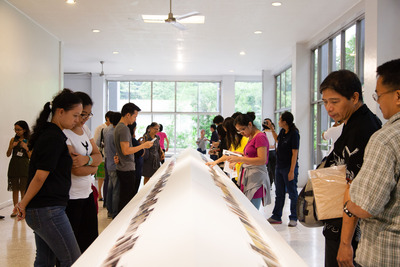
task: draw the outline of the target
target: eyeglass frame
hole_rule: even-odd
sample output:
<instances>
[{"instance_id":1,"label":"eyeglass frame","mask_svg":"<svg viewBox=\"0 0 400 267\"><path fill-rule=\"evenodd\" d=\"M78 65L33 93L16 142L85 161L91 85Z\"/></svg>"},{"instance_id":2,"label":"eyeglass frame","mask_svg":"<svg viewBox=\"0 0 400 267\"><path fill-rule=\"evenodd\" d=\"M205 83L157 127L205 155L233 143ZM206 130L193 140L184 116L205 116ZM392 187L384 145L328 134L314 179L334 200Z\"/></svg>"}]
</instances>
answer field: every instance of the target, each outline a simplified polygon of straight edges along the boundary
<instances>
[{"instance_id":1,"label":"eyeglass frame","mask_svg":"<svg viewBox=\"0 0 400 267\"><path fill-rule=\"evenodd\" d=\"M80 114L81 118L84 119L89 119L93 117L93 113L88 113L90 114Z\"/></svg>"},{"instance_id":2,"label":"eyeglass frame","mask_svg":"<svg viewBox=\"0 0 400 267\"><path fill-rule=\"evenodd\" d=\"M375 93L372 94L372 99L373 97L374 101L378 102L380 97L385 94L391 93L396 91L386 91L388 92L384 92L379 95L375 92Z\"/></svg>"}]
</instances>

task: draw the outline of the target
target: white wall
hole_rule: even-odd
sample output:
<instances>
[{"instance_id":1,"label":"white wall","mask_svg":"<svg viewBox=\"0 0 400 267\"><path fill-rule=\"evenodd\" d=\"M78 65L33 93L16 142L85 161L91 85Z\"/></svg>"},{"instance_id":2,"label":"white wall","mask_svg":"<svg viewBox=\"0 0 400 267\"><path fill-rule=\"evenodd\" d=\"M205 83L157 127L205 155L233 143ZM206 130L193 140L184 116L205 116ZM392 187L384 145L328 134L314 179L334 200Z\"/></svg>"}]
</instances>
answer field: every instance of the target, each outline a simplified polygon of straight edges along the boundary
<instances>
[{"instance_id":1,"label":"white wall","mask_svg":"<svg viewBox=\"0 0 400 267\"><path fill-rule=\"evenodd\" d=\"M364 74L365 78L364 91L364 98L366 103L371 110L378 115L383 122L385 121L377 103L372 99L371 95L374 93L376 84L376 68L387 61L400 58L400 35L397 27L400 25L400 2L397 0L366 0L366 8L365 53L365 70Z\"/></svg>"},{"instance_id":2,"label":"white wall","mask_svg":"<svg viewBox=\"0 0 400 267\"><path fill-rule=\"evenodd\" d=\"M308 177L308 170L311 169L312 163L312 142L311 135L312 137L311 126L311 111L310 100L311 96L310 75L311 54L310 51L305 44L296 44L293 48L292 80L292 112L294 116L296 126L299 130L300 136L299 161L299 169L298 186L301 187L306 184Z\"/></svg>"},{"instance_id":3,"label":"white wall","mask_svg":"<svg viewBox=\"0 0 400 267\"><path fill-rule=\"evenodd\" d=\"M31 127L34 122L38 114L42 109L45 102L50 101L52 97L59 89L61 82L61 78L60 74L61 70L59 62L61 46L59 40L34 23L5 1L0 0L0 93L2 116L2 126L0 129L0 147L2 151L0 155L0 208L7 204L11 203L11 192L7 192L7 173L9 160L6 156L6 151L8 147L10 139L15 135L13 128L14 123L19 120L26 120Z\"/></svg>"},{"instance_id":4,"label":"white wall","mask_svg":"<svg viewBox=\"0 0 400 267\"><path fill-rule=\"evenodd\" d=\"M92 78L90 73L84 73L80 74L76 74L72 75L68 74L64 74L64 79L63 87L66 88L70 89L75 92L78 91L83 92L91 96L92 90ZM92 123L94 119L94 117L93 117L86 123L90 130L94 133L95 128L92 128ZM95 101L94 104L93 108L98 105ZM92 109L92 113L98 115L96 114Z\"/></svg>"},{"instance_id":5,"label":"white wall","mask_svg":"<svg viewBox=\"0 0 400 267\"><path fill-rule=\"evenodd\" d=\"M263 92L262 97L263 98L262 119L269 118L273 120L274 120L275 102L276 93L275 92L275 78L271 71L267 70L263 70L262 73Z\"/></svg>"}]
</instances>

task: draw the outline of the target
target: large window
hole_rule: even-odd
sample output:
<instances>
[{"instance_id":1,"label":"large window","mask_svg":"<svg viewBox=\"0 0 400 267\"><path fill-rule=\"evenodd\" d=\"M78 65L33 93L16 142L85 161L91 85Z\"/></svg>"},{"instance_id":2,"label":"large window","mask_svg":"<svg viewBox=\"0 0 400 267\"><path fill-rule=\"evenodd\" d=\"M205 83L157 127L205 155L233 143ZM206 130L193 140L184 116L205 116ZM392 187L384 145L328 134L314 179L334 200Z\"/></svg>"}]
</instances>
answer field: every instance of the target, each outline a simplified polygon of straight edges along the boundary
<instances>
[{"instance_id":1,"label":"large window","mask_svg":"<svg viewBox=\"0 0 400 267\"><path fill-rule=\"evenodd\" d=\"M332 126L334 122L328 115L322 101L319 91L319 86L330 72L342 69L346 69L355 72L359 77L362 83L364 79L363 75L364 69L364 46L365 42L364 37L365 20L360 18L323 42L312 50L312 68L313 68L311 81L312 81L311 107L312 113L312 128L313 160L314 168L326 156L332 144L328 141L322 140L322 133Z\"/></svg>"},{"instance_id":2,"label":"large window","mask_svg":"<svg viewBox=\"0 0 400 267\"><path fill-rule=\"evenodd\" d=\"M260 129L261 125L262 117L261 119L262 113L262 82L235 82L235 112L239 112L246 113L251 111L255 112L256 118L254 122L256 126Z\"/></svg>"},{"instance_id":3,"label":"large window","mask_svg":"<svg viewBox=\"0 0 400 267\"><path fill-rule=\"evenodd\" d=\"M275 76L275 87L276 91L275 108L275 121L274 121L276 129L279 129L278 122L281 114L286 111L291 111L292 91L292 81L291 68L286 69L286 70Z\"/></svg>"},{"instance_id":4,"label":"large window","mask_svg":"<svg viewBox=\"0 0 400 267\"><path fill-rule=\"evenodd\" d=\"M124 104L130 102L134 103L142 109L137 119L137 129L136 134L137 138L143 135L147 126L152 122L156 122L163 125L164 131L167 135L170 141L170 153L176 153L183 149L190 147L196 148L196 141L201 129L205 129L207 137L211 135L209 128L213 118L220 113L220 82L163 82L141 81L108 81L108 110L120 111Z\"/></svg>"}]
</instances>

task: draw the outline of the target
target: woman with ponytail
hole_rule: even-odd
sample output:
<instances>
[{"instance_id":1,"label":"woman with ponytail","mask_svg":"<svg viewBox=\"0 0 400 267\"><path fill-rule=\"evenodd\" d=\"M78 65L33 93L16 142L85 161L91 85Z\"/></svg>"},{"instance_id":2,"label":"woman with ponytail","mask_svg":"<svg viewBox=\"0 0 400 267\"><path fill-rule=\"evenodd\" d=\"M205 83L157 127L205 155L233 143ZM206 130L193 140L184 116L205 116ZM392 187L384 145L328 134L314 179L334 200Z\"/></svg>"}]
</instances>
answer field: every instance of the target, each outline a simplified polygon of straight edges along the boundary
<instances>
[{"instance_id":1,"label":"woman with ponytail","mask_svg":"<svg viewBox=\"0 0 400 267\"><path fill-rule=\"evenodd\" d=\"M290 209L291 213L289 217L289 227L295 227L297 224L297 217L296 206L298 195L297 189L298 169L298 155L300 139L299 131L293 122L294 120L293 114L286 110L281 116L279 120L279 126L281 129L279 135L276 134L274 127L270 121L267 122L267 126L272 130L272 133L277 143L277 148L276 153L277 157L275 175L275 183L276 191L275 204L272 215L268 220L272 224L282 224L282 211L284 206L286 190L289 194L290 204Z\"/></svg>"},{"instance_id":2,"label":"woman with ponytail","mask_svg":"<svg viewBox=\"0 0 400 267\"><path fill-rule=\"evenodd\" d=\"M65 88L54 99L51 103L47 102L40 114L33 129L33 133L28 143L29 148L32 152L29 168L27 191L21 201L15 205L14 210L18 215L18 220L26 219L27 224L31 227L34 232L36 245L36 255L34 266L55 266L57 257L61 266L71 266L81 253L65 211L69 196L69 191L71 184L71 174L72 160L66 144L66 137L62 130L73 128L78 121L82 110L81 99Z\"/></svg>"},{"instance_id":3,"label":"woman with ponytail","mask_svg":"<svg viewBox=\"0 0 400 267\"><path fill-rule=\"evenodd\" d=\"M254 112L249 112L246 114L241 114L235 118L234 123L237 132L249 139L244 149L244 153L243 157L235 156L229 156L225 159L232 163L243 163L240 169L238 183L241 190L258 210L263 200L263 206L270 204L270 186L266 166L268 159L269 144L265 134L258 129L254 124L255 116Z\"/></svg>"}]
</instances>

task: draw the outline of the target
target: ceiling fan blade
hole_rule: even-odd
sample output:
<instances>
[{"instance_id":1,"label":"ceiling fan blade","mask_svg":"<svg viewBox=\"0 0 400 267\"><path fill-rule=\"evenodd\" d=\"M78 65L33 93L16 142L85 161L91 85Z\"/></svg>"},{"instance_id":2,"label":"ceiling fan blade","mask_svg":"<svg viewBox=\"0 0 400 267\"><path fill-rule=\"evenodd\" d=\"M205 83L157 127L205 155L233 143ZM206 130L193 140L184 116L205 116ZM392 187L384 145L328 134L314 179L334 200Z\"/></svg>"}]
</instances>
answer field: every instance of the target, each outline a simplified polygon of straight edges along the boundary
<instances>
[{"instance_id":1,"label":"ceiling fan blade","mask_svg":"<svg viewBox=\"0 0 400 267\"><path fill-rule=\"evenodd\" d=\"M176 17L176 20L180 20L193 16L200 15L200 13L198 12L192 12Z\"/></svg>"},{"instance_id":2,"label":"ceiling fan blade","mask_svg":"<svg viewBox=\"0 0 400 267\"><path fill-rule=\"evenodd\" d=\"M187 28L185 26L178 22L174 21L175 22L171 22L169 23L180 30L186 30Z\"/></svg>"}]
</instances>

